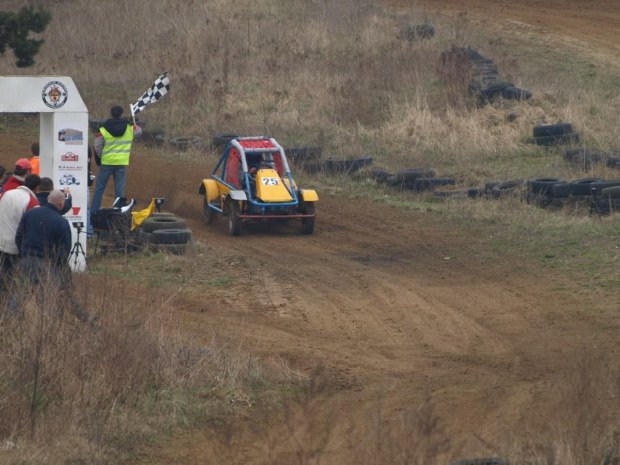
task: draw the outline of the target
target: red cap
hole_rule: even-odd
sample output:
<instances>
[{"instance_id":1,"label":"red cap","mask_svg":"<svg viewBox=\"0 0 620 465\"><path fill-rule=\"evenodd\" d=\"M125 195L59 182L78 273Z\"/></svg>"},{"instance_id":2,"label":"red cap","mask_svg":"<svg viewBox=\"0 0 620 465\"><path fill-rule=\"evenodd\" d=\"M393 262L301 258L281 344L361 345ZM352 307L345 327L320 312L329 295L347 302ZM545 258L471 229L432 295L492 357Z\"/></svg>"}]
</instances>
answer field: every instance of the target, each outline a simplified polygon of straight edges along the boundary
<instances>
[{"instance_id":1,"label":"red cap","mask_svg":"<svg viewBox=\"0 0 620 465\"><path fill-rule=\"evenodd\" d=\"M29 160L24 158L23 158L16 161L15 166L25 170L29 170L32 169L32 166Z\"/></svg>"}]
</instances>

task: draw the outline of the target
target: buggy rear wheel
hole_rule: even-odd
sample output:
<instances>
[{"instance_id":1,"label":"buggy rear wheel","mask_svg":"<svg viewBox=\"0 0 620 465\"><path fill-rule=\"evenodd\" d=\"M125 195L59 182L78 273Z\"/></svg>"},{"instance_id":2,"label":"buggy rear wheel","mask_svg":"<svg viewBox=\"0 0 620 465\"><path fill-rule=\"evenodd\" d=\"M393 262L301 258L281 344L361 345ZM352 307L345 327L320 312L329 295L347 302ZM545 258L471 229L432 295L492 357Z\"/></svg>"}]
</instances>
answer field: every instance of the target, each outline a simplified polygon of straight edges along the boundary
<instances>
[{"instance_id":1,"label":"buggy rear wheel","mask_svg":"<svg viewBox=\"0 0 620 465\"><path fill-rule=\"evenodd\" d=\"M315 216L307 218L301 218L302 226L302 234L308 235L313 233L315 224ZM303 208L303 214L310 214L315 215L315 207L314 202L305 202Z\"/></svg>"},{"instance_id":2,"label":"buggy rear wheel","mask_svg":"<svg viewBox=\"0 0 620 465\"><path fill-rule=\"evenodd\" d=\"M234 236L239 236L241 229L241 225L242 221L239 216L240 212L240 206L238 201L232 201L230 207L229 215L228 217L229 233Z\"/></svg>"}]
</instances>

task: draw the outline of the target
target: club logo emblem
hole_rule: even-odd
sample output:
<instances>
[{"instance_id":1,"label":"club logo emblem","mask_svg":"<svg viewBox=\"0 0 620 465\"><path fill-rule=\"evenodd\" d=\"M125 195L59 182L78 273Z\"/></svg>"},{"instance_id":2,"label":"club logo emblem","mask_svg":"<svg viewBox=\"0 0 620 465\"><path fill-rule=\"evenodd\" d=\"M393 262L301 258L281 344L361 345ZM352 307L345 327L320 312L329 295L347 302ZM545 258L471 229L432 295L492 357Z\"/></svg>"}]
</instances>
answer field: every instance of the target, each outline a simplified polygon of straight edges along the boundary
<instances>
[{"instance_id":1,"label":"club logo emblem","mask_svg":"<svg viewBox=\"0 0 620 465\"><path fill-rule=\"evenodd\" d=\"M52 81L45 85L42 91L42 98L44 103L49 107L55 109L62 107L66 103L68 95L67 89L61 82L57 81Z\"/></svg>"}]
</instances>

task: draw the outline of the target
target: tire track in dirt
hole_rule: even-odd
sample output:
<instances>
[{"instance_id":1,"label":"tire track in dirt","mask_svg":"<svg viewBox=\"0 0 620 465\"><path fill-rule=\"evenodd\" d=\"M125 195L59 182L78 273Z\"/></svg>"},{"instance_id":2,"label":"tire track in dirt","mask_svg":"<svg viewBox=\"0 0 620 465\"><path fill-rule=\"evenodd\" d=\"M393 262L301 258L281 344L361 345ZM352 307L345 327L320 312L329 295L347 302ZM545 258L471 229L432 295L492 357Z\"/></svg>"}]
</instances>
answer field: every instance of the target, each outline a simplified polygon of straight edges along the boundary
<instances>
[{"instance_id":1,"label":"tire track in dirt","mask_svg":"<svg viewBox=\"0 0 620 465\"><path fill-rule=\"evenodd\" d=\"M535 411L542 412L551 404L548 390L568 356L579 353L584 344L575 334L591 331L594 323L573 320L567 312L564 328L549 322L550 315L563 310L563 305L549 292L548 285L534 274L516 274L501 264L482 267L467 252L467 244L446 235L442 224L423 212L405 212L386 206L353 200L324 198L319 204L316 234L302 237L296 226L248 225L239 238L229 237L224 224L206 228L199 220L199 213L188 220L196 239L232 255L244 251L248 261L242 266L248 279L232 287L236 298L225 310L210 311L208 324L216 327L238 321L251 346L264 356L279 355L308 374L317 363L324 363L331 374L329 396L324 400L327 410L336 410L340 418L336 430L344 430L348 421L359 421L365 407L370 407L379 395L385 396L387 409L392 412L417 403L432 395L443 418L451 418L450 428L457 438L471 437L471 431L490 435L505 421L517 423ZM188 299L178 303L182 320L186 309L199 304ZM344 463L336 450L330 463ZM244 288L244 297L239 297L238 288ZM260 440L249 433L248 441Z\"/></svg>"}]
</instances>

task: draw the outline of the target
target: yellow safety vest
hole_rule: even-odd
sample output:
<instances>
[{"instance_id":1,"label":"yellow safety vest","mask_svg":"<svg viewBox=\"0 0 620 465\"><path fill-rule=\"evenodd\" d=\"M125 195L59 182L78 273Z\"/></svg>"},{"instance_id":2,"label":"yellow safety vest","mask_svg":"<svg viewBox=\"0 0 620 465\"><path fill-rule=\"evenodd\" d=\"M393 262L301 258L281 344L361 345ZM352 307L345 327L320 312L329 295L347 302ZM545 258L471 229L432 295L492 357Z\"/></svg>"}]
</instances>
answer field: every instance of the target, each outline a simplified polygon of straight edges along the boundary
<instances>
[{"instance_id":1,"label":"yellow safety vest","mask_svg":"<svg viewBox=\"0 0 620 465\"><path fill-rule=\"evenodd\" d=\"M103 151L101 157L101 161L102 165L129 165L130 152L133 139L133 126L129 125L128 124L127 129L123 135L119 137L112 136L104 127L100 127L100 131L105 141Z\"/></svg>"}]
</instances>

